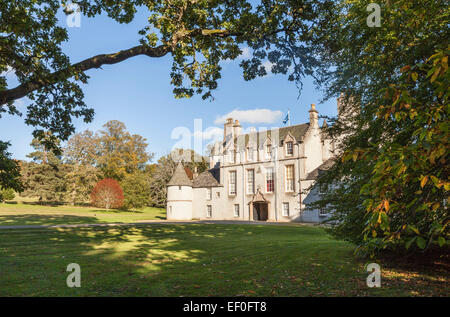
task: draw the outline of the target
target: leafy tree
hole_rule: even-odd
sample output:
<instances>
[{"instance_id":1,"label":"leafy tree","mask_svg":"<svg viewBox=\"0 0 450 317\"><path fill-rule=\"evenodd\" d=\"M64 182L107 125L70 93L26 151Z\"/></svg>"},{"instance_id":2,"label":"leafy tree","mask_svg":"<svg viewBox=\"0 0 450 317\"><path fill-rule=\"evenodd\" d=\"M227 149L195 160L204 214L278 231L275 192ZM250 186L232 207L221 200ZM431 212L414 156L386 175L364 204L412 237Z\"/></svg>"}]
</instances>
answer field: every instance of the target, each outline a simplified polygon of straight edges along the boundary
<instances>
[{"instance_id":1,"label":"leafy tree","mask_svg":"<svg viewBox=\"0 0 450 317\"><path fill-rule=\"evenodd\" d=\"M20 177L20 167L19 163L11 158L11 154L7 150L10 143L0 141L0 187L7 189L10 188L20 192L23 188L22 183Z\"/></svg>"},{"instance_id":2,"label":"leafy tree","mask_svg":"<svg viewBox=\"0 0 450 317\"><path fill-rule=\"evenodd\" d=\"M143 169L148 161L152 158L153 154L147 152L147 146L146 139L141 136L136 134L132 135L126 131L126 125L119 121L113 120L108 122L103 126L104 130L99 130L98 141L98 150L96 159L98 167L100 168L106 177L122 180L127 174L131 174Z\"/></svg>"},{"instance_id":3,"label":"leafy tree","mask_svg":"<svg viewBox=\"0 0 450 317\"><path fill-rule=\"evenodd\" d=\"M119 208L123 206L124 200L123 191L119 184L116 180L110 178L106 178L98 182L93 189L91 195L91 201L92 205L100 208L104 208L108 210L111 208Z\"/></svg>"},{"instance_id":4,"label":"leafy tree","mask_svg":"<svg viewBox=\"0 0 450 317\"><path fill-rule=\"evenodd\" d=\"M69 168L69 172L65 175L66 187L66 194L65 198L70 204L74 205L78 203L84 203L89 201L89 197L92 190L95 185L101 177L101 172L95 167L97 158L98 146L98 139L92 131L87 130L83 132L74 134L67 142L63 150L63 159Z\"/></svg>"},{"instance_id":5,"label":"leafy tree","mask_svg":"<svg viewBox=\"0 0 450 317\"><path fill-rule=\"evenodd\" d=\"M24 191L19 194L23 197L37 197L41 201L63 201L65 196L66 186L65 176L67 172L67 167L63 165L59 164L54 165L50 164L40 164L32 162L21 162L21 176L24 187Z\"/></svg>"},{"instance_id":6,"label":"leafy tree","mask_svg":"<svg viewBox=\"0 0 450 317\"><path fill-rule=\"evenodd\" d=\"M0 202L3 202L9 200L13 200L15 197L15 193L13 189L11 188L7 188L9 189L0 189Z\"/></svg>"},{"instance_id":7,"label":"leafy tree","mask_svg":"<svg viewBox=\"0 0 450 317\"><path fill-rule=\"evenodd\" d=\"M88 58L78 63L72 63L60 46L68 39L67 29L59 24L56 15L60 7L60 0L13 0L0 2L1 23L0 28L0 72L11 70L19 82L17 87L9 87L4 75L0 75L0 113L20 114L12 101L27 96L31 101L25 122L35 128L33 135L39 139L43 138L44 131L48 131L64 142L74 130L71 117L80 117L87 122L91 121L94 113L83 101L84 96L80 85L88 82L87 70L121 62L138 55L144 55L150 58L159 58L168 54L172 56L171 79L176 97L189 97L196 93L202 94L204 98L211 97L211 91L217 88L221 72L220 61L236 59L242 52L241 45L248 45L254 52L253 56L241 63L244 78L248 80L267 74L263 62L267 60L273 63L272 72L285 74L289 72L289 79L299 82L302 77L310 74L317 63L314 52L309 47L313 27L322 22L322 13L332 7L332 0L276 1L264 1L256 2L240 0L201 1L187 0L162 1L122 0L101 1L97 0L76 0L85 16L91 17L104 13L119 23L130 23L139 7L149 11L148 25L138 32L140 36L139 45L109 54L102 54ZM69 1L62 0L64 6Z\"/></svg>"},{"instance_id":8,"label":"leafy tree","mask_svg":"<svg viewBox=\"0 0 450 317\"><path fill-rule=\"evenodd\" d=\"M38 197L40 201L63 201L65 196L66 186L65 177L68 171L68 167L61 164L61 160L60 156L55 154L48 146L48 143L44 143L35 138L30 145L35 149L27 156L34 161L29 163L25 162L21 162L21 176L24 186L24 190L21 196L26 197ZM45 136L48 139L52 138L51 134L46 133ZM59 140L52 141L59 145Z\"/></svg>"},{"instance_id":9,"label":"leafy tree","mask_svg":"<svg viewBox=\"0 0 450 317\"><path fill-rule=\"evenodd\" d=\"M127 209L140 209L144 207L149 205L151 195L149 183L149 175L141 171L137 171L132 174L128 174L121 183L124 193L124 207Z\"/></svg>"},{"instance_id":10,"label":"leafy tree","mask_svg":"<svg viewBox=\"0 0 450 317\"><path fill-rule=\"evenodd\" d=\"M53 148L48 144L55 144L59 149L60 140L54 138L49 132L44 134L44 139L34 138L30 144L34 151L28 154L27 157L32 159L35 162L45 164L51 164L56 165L60 163L61 161L60 151Z\"/></svg>"},{"instance_id":11,"label":"leafy tree","mask_svg":"<svg viewBox=\"0 0 450 317\"><path fill-rule=\"evenodd\" d=\"M101 172L96 168L92 166L88 165L82 165L70 164L72 165L65 164L67 171L64 176L65 188L64 196L64 200L72 205L85 203L89 201L92 190L95 185L101 177Z\"/></svg>"},{"instance_id":12,"label":"leafy tree","mask_svg":"<svg viewBox=\"0 0 450 317\"><path fill-rule=\"evenodd\" d=\"M322 199L316 205L334 210L331 232L338 237L358 243L358 251L371 254L387 249L399 251L407 249L412 252L424 249L437 249L445 254L449 237L449 217L446 203L448 195L448 156L449 150L448 107L448 32L449 12L447 1L429 1L423 2L408 0L382 2L382 27L371 28L366 25L368 1L337 1L335 11L328 21L317 29L316 42L322 49L323 67L319 83L324 84L329 97L344 91L341 101L346 115L342 114L334 120L328 131L333 136L339 138L338 147L339 159L331 169L320 177L319 184L325 191Z\"/></svg>"},{"instance_id":13,"label":"leafy tree","mask_svg":"<svg viewBox=\"0 0 450 317\"><path fill-rule=\"evenodd\" d=\"M86 130L86 131L72 135L64 147L63 152L63 159L65 163L69 164L82 165L86 166L88 165L95 166L97 161L98 153L98 138L91 130Z\"/></svg>"},{"instance_id":14,"label":"leafy tree","mask_svg":"<svg viewBox=\"0 0 450 317\"><path fill-rule=\"evenodd\" d=\"M170 180L175 170L177 163L170 158L170 156L162 156L158 161L158 163L153 165L152 168L153 171L151 175L150 181L151 201L151 205L157 207L165 207L167 200L167 190L166 185Z\"/></svg>"}]
</instances>

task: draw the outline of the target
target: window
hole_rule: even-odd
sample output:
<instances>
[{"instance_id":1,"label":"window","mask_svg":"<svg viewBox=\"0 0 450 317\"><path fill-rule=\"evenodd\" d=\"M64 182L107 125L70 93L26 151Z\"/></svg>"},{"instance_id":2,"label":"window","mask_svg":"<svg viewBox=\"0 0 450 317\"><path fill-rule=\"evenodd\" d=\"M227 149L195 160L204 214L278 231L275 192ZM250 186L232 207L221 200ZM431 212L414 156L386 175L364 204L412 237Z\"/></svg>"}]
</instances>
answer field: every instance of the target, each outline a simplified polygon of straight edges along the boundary
<instances>
[{"instance_id":1,"label":"window","mask_svg":"<svg viewBox=\"0 0 450 317\"><path fill-rule=\"evenodd\" d=\"M230 171L229 174L229 194L232 195L236 195L236 171Z\"/></svg>"},{"instance_id":2,"label":"window","mask_svg":"<svg viewBox=\"0 0 450 317\"><path fill-rule=\"evenodd\" d=\"M239 217L239 204L235 204L234 207L234 217Z\"/></svg>"},{"instance_id":3,"label":"window","mask_svg":"<svg viewBox=\"0 0 450 317\"><path fill-rule=\"evenodd\" d=\"M288 156L293 155L293 142L290 141L286 143L286 155Z\"/></svg>"},{"instance_id":4,"label":"window","mask_svg":"<svg viewBox=\"0 0 450 317\"><path fill-rule=\"evenodd\" d=\"M287 217L289 216L289 203L285 202L282 205L282 216Z\"/></svg>"},{"instance_id":5,"label":"window","mask_svg":"<svg viewBox=\"0 0 450 317\"><path fill-rule=\"evenodd\" d=\"M269 143L266 147L266 158L271 158L272 156L272 148L270 144Z\"/></svg>"},{"instance_id":6,"label":"window","mask_svg":"<svg viewBox=\"0 0 450 317\"><path fill-rule=\"evenodd\" d=\"M247 193L250 194L254 194L255 192L255 173L254 169L251 169L247 170Z\"/></svg>"},{"instance_id":7,"label":"window","mask_svg":"<svg viewBox=\"0 0 450 317\"><path fill-rule=\"evenodd\" d=\"M212 216L212 207L211 205L207 205L207 210L206 217L211 218Z\"/></svg>"},{"instance_id":8,"label":"window","mask_svg":"<svg viewBox=\"0 0 450 317\"><path fill-rule=\"evenodd\" d=\"M267 168L266 171L266 192L270 193L274 192L274 173L273 168Z\"/></svg>"},{"instance_id":9,"label":"window","mask_svg":"<svg viewBox=\"0 0 450 317\"><path fill-rule=\"evenodd\" d=\"M294 167L293 165L289 165L285 167L286 176L285 183L286 192L293 192L294 190Z\"/></svg>"},{"instance_id":10,"label":"window","mask_svg":"<svg viewBox=\"0 0 450 317\"><path fill-rule=\"evenodd\" d=\"M249 161L253 161L254 159L254 155L253 155L254 153L252 148L247 148L247 160Z\"/></svg>"},{"instance_id":11,"label":"window","mask_svg":"<svg viewBox=\"0 0 450 317\"><path fill-rule=\"evenodd\" d=\"M234 153L233 151L229 151L228 153L228 157L229 163L234 163Z\"/></svg>"},{"instance_id":12,"label":"window","mask_svg":"<svg viewBox=\"0 0 450 317\"><path fill-rule=\"evenodd\" d=\"M182 186L178 186L178 189L181 190L182 190Z\"/></svg>"},{"instance_id":13,"label":"window","mask_svg":"<svg viewBox=\"0 0 450 317\"><path fill-rule=\"evenodd\" d=\"M207 188L206 191L206 199L208 200L212 200L212 188Z\"/></svg>"},{"instance_id":14,"label":"window","mask_svg":"<svg viewBox=\"0 0 450 317\"><path fill-rule=\"evenodd\" d=\"M323 217L328 215L328 213L325 206L323 208L322 206L319 210L319 216Z\"/></svg>"}]
</instances>

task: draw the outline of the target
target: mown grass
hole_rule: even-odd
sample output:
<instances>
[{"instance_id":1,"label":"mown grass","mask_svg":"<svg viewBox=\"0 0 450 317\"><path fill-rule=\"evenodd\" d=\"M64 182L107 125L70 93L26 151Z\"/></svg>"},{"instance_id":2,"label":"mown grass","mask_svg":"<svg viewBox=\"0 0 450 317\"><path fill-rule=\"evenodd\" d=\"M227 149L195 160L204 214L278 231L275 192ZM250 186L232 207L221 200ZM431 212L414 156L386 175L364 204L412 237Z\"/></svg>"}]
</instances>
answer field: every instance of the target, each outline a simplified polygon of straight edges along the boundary
<instances>
[{"instance_id":1,"label":"mown grass","mask_svg":"<svg viewBox=\"0 0 450 317\"><path fill-rule=\"evenodd\" d=\"M348 243L331 239L321 228L302 226L200 224L181 225L145 225L112 227L0 230L0 296L365 296L369 295L394 296L415 296L450 295L448 287L450 280L447 273L439 270L407 271L380 263L382 271L382 288L371 289L366 286L367 273L364 269L365 262L353 257L353 246ZM66 283L68 263L78 263L81 267L81 288L67 288Z\"/></svg>"},{"instance_id":2,"label":"mown grass","mask_svg":"<svg viewBox=\"0 0 450 317\"><path fill-rule=\"evenodd\" d=\"M46 225L69 224L107 223L123 223L136 222L146 220L160 219L165 219L166 215L164 209L148 207L141 210L133 211L109 210L103 210L98 208L58 205L39 205L31 203L18 203L14 204L8 203L0 203L0 226L15 225Z\"/></svg>"}]
</instances>

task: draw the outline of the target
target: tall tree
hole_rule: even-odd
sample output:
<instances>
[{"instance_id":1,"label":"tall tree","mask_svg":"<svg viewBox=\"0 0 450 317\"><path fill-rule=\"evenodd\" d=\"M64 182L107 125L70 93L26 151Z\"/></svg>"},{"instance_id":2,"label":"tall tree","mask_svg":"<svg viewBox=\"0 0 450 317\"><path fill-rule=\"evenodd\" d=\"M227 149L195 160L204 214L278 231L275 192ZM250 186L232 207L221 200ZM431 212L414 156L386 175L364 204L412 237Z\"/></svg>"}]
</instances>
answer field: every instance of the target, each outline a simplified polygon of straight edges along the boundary
<instances>
[{"instance_id":1,"label":"tall tree","mask_svg":"<svg viewBox=\"0 0 450 317\"><path fill-rule=\"evenodd\" d=\"M68 170L64 175L65 189L64 200L72 205L79 204L83 204L89 202L89 198L93 188L98 181L102 177L101 173L98 169L93 166L89 165L65 164L64 167Z\"/></svg>"},{"instance_id":2,"label":"tall tree","mask_svg":"<svg viewBox=\"0 0 450 317\"><path fill-rule=\"evenodd\" d=\"M143 171L138 171L127 175L121 183L124 193L124 207L127 209L140 209L150 204L151 192L149 184L150 178L150 174Z\"/></svg>"},{"instance_id":3,"label":"tall tree","mask_svg":"<svg viewBox=\"0 0 450 317\"><path fill-rule=\"evenodd\" d=\"M319 179L319 185L327 189L317 206L334 210L332 233L341 238L358 243L358 251L371 254L385 249L418 251L426 248L444 251L448 247L450 235L450 221L446 202L448 198L449 156L448 101L449 83L448 60L448 27L450 12L447 1L420 1L406 0L381 2L381 27L370 27L367 23L369 1L337 1L333 16L318 28L316 34L317 45L322 49L322 60L326 62L322 71L321 82L330 96L345 92L342 100L343 110L354 115L340 116L330 126L328 132L341 140L339 148L340 158L332 168Z\"/></svg>"},{"instance_id":4,"label":"tall tree","mask_svg":"<svg viewBox=\"0 0 450 317\"><path fill-rule=\"evenodd\" d=\"M211 91L217 88L221 72L220 61L236 59L242 52L242 45L246 45L253 49L254 55L241 63L244 78L248 80L267 74L263 62L267 60L273 63L272 72L289 74L289 79L299 82L302 77L311 73L316 64L316 54L309 47L313 27L321 22L324 11L329 10L333 1L329 0L279 1L266 1L222 0L218 1L176 0L167 1L135 0L77 0L83 15L91 17L104 13L117 22L130 23L139 7L149 11L148 25L138 32L140 37L138 45L116 52L97 55L73 64L60 46L69 39L67 29L58 23L57 13L60 8L60 0L14 0L0 2L0 73L9 70L14 73L20 85L9 87L4 74L0 75L0 112L19 113L12 101L27 96L33 102L28 107L26 123L35 127L34 136L42 139L44 131L50 131L64 142L74 130L71 117L81 117L87 122L91 121L94 113L83 101L84 96L80 84L88 81L87 70L121 62L138 55L144 55L150 58L159 58L168 54L172 56L171 79L176 97L189 97L196 93L206 98L211 97ZM63 6L69 1L62 0ZM66 14L71 14L70 10L65 10Z\"/></svg>"},{"instance_id":5,"label":"tall tree","mask_svg":"<svg viewBox=\"0 0 450 317\"><path fill-rule=\"evenodd\" d=\"M41 143L36 137L30 145L33 147L34 151L27 156L34 161L29 163L25 162L21 162L21 176L24 186L24 191L20 194L25 197L38 197L39 201L62 201L64 198L66 187L65 176L68 171L68 167L61 164L61 157L48 148L48 145Z\"/></svg>"},{"instance_id":6,"label":"tall tree","mask_svg":"<svg viewBox=\"0 0 450 317\"><path fill-rule=\"evenodd\" d=\"M95 166L97 161L98 153L98 139L96 135L90 130L85 131L80 133L77 133L70 137L63 149L63 159L65 163L69 164L82 165L86 166L87 165Z\"/></svg>"},{"instance_id":7,"label":"tall tree","mask_svg":"<svg viewBox=\"0 0 450 317\"><path fill-rule=\"evenodd\" d=\"M60 151L56 150L57 149L52 148L50 144L55 144L58 148L61 140L56 139L49 133L45 133L43 139L34 138L30 144L34 151L28 154L27 157L32 159L35 162L45 164L49 164L56 165L61 163L61 158Z\"/></svg>"},{"instance_id":8,"label":"tall tree","mask_svg":"<svg viewBox=\"0 0 450 317\"><path fill-rule=\"evenodd\" d=\"M94 186L102 176L100 171L96 168L96 164L98 152L98 140L92 131L87 130L83 132L74 134L67 142L63 150L63 160L69 167L69 171L65 176L66 184L66 194L65 198L70 204L85 203L89 201L89 196Z\"/></svg>"},{"instance_id":9,"label":"tall tree","mask_svg":"<svg viewBox=\"0 0 450 317\"><path fill-rule=\"evenodd\" d=\"M153 157L152 153L147 152L147 148L148 144L146 139L139 135L131 135L126 129L125 124L119 121L113 120L107 122L103 127L104 129L99 131L98 140L98 147L97 164L106 177L122 180L127 174L131 174L144 168L146 163Z\"/></svg>"},{"instance_id":10,"label":"tall tree","mask_svg":"<svg viewBox=\"0 0 450 317\"><path fill-rule=\"evenodd\" d=\"M10 143L0 141L0 187L6 189L10 188L20 192L23 188L22 183L20 177L20 164L16 161L11 158L11 154L7 150Z\"/></svg>"}]
</instances>

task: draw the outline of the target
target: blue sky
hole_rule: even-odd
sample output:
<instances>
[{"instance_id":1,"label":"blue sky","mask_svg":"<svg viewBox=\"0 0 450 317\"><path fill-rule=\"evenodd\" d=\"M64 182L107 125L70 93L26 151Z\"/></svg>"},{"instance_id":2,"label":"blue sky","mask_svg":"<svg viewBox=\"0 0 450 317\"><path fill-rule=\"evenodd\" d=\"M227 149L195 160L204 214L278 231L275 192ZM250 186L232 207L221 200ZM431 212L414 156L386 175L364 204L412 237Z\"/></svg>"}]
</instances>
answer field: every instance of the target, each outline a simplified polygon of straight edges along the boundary
<instances>
[{"instance_id":1,"label":"blue sky","mask_svg":"<svg viewBox=\"0 0 450 317\"><path fill-rule=\"evenodd\" d=\"M155 160L162 155L166 155L179 140L171 138L173 128L184 127L194 132L194 119L202 119L202 129L216 134L224 128L219 120L234 111L244 128L255 127L271 127L282 126L282 120L289 107L291 115L291 124L308 122L308 112L311 103L316 103L319 114L333 116L337 113L336 100L330 100L323 104L318 104L322 97L321 91L316 90L311 79L305 79L303 89L299 99L297 88L294 83L288 81L287 76L270 74L266 77L247 82L242 79L242 72L237 61L224 62L222 76L218 88L214 93L215 101L203 100L198 96L188 99L174 99L169 75L171 64L171 55L162 58L136 57L118 64L105 66L101 69L91 70L86 73L91 77L84 89L86 103L95 110L95 118L89 125L79 120L75 121L76 131L80 132L89 129L94 131L99 129L109 120L118 120L124 122L130 132L142 135L148 140L149 145L148 150L155 153ZM145 25L147 17L146 12L139 12L131 24L119 24L103 15L93 18L81 17L81 27L68 28L70 40L63 45L63 49L74 63L97 54L116 52L139 44L138 30ZM26 159L26 155L31 151L32 129L24 124L24 118L5 115L0 120L0 139L11 141L10 151L16 159ZM25 113L27 99L17 101L20 110ZM61 14L61 24L66 24L66 17ZM14 84L14 79L10 77L10 82ZM212 141L205 139L205 144Z\"/></svg>"}]
</instances>

